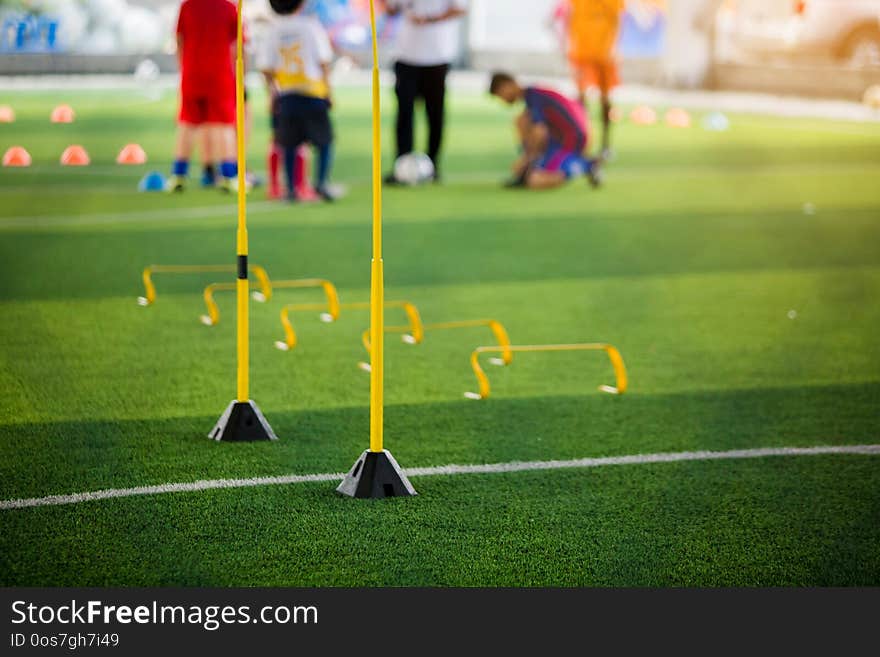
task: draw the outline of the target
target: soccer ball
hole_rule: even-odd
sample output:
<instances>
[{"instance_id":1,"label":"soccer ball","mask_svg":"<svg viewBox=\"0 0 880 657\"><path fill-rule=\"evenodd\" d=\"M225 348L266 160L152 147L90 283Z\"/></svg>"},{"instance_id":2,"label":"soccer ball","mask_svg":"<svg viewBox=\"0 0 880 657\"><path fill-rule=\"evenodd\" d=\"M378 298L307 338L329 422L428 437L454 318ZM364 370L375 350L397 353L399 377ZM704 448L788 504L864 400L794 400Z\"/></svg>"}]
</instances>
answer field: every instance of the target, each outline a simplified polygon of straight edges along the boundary
<instances>
[{"instance_id":1,"label":"soccer ball","mask_svg":"<svg viewBox=\"0 0 880 657\"><path fill-rule=\"evenodd\" d=\"M148 58L140 61L136 67L134 73L135 80L141 84L154 82L160 77L160 69L154 60Z\"/></svg>"},{"instance_id":2,"label":"soccer ball","mask_svg":"<svg viewBox=\"0 0 880 657\"><path fill-rule=\"evenodd\" d=\"M430 181L434 176L435 171L433 163L427 155L420 153L411 153L402 156L396 160L394 168L394 176L400 182L407 185L414 186Z\"/></svg>"},{"instance_id":3,"label":"soccer ball","mask_svg":"<svg viewBox=\"0 0 880 657\"><path fill-rule=\"evenodd\" d=\"M865 105L874 110L880 110L880 85L873 85L866 90L864 96L863 101Z\"/></svg>"},{"instance_id":4,"label":"soccer ball","mask_svg":"<svg viewBox=\"0 0 880 657\"><path fill-rule=\"evenodd\" d=\"M730 129L730 121L726 115L720 112L712 112L703 119L703 128L706 130L716 132L723 132Z\"/></svg>"}]
</instances>

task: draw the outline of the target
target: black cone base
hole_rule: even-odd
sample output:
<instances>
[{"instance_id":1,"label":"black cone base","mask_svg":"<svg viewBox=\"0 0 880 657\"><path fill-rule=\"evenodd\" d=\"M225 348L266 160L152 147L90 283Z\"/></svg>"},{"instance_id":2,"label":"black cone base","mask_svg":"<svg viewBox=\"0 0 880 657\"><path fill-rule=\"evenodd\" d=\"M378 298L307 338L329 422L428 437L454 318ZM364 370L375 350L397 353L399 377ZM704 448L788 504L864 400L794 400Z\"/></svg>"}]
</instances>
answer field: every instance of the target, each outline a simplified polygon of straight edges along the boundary
<instances>
[{"instance_id":1,"label":"black cone base","mask_svg":"<svg viewBox=\"0 0 880 657\"><path fill-rule=\"evenodd\" d=\"M379 452L374 452L367 450L359 458L336 490L340 493L347 496L361 499L399 497L413 496L417 494L391 453L386 450Z\"/></svg>"},{"instance_id":2,"label":"black cone base","mask_svg":"<svg viewBox=\"0 0 880 657\"><path fill-rule=\"evenodd\" d=\"M271 427L259 409L253 401L244 402L232 401L208 436L212 439L218 441L235 441L239 442L273 440L278 440Z\"/></svg>"}]
</instances>

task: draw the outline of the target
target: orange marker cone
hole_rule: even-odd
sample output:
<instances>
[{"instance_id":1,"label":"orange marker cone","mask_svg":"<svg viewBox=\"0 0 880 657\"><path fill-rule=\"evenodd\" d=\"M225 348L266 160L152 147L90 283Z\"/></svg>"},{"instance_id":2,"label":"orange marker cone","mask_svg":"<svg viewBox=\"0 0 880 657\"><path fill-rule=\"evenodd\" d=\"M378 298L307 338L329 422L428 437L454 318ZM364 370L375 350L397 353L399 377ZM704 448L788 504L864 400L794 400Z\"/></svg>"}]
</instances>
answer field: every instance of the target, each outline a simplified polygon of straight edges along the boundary
<instances>
[{"instance_id":1,"label":"orange marker cone","mask_svg":"<svg viewBox=\"0 0 880 657\"><path fill-rule=\"evenodd\" d=\"M657 114L655 110L646 106L638 106L631 113L630 118L632 122L638 125L654 125L657 121Z\"/></svg>"},{"instance_id":2,"label":"orange marker cone","mask_svg":"<svg viewBox=\"0 0 880 657\"><path fill-rule=\"evenodd\" d=\"M90 162L89 155L83 147L79 145L71 145L63 151L60 161L62 165L71 166L87 166Z\"/></svg>"},{"instance_id":3,"label":"orange marker cone","mask_svg":"<svg viewBox=\"0 0 880 657\"><path fill-rule=\"evenodd\" d=\"M11 123L15 121L15 113L12 107L7 105L0 105L0 123Z\"/></svg>"},{"instance_id":4,"label":"orange marker cone","mask_svg":"<svg viewBox=\"0 0 880 657\"><path fill-rule=\"evenodd\" d=\"M676 128L687 128L691 127L692 122L690 114L686 110L679 108L672 108L665 114L665 120L668 126Z\"/></svg>"},{"instance_id":5,"label":"orange marker cone","mask_svg":"<svg viewBox=\"0 0 880 657\"><path fill-rule=\"evenodd\" d=\"M54 108L51 115L51 122L56 123L72 123L75 117L75 113L69 105L63 104Z\"/></svg>"},{"instance_id":6,"label":"orange marker cone","mask_svg":"<svg viewBox=\"0 0 880 657\"><path fill-rule=\"evenodd\" d=\"M140 165L147 162L147 156L144 150L140 145L133 143L125 145L118 155L116 160L118 164L127 165Z\"/></svg>"},{"instance_id":7,"label":"orange marker cone","mask_svg":"<svg viewBox=\"0 0 880 657\"><path fill-rule=\"evenodd\" d=\"M613 123L619 123L624 119L623 113L620 108L616 107L612 107L610 111L610 118Z\"/></svg>"},{"instance_id":8,"label":"orange marker cone","mask_svg":"<svg viewBox=\"0 0 880 657\"><path fill-rule=\"evenodd\" d=\"M31 165L32 161L31 155L22 147L18 146L13 146L6 151L3 157L2 164L6 167L26 167Z\"/></svg>"}]
</instances>

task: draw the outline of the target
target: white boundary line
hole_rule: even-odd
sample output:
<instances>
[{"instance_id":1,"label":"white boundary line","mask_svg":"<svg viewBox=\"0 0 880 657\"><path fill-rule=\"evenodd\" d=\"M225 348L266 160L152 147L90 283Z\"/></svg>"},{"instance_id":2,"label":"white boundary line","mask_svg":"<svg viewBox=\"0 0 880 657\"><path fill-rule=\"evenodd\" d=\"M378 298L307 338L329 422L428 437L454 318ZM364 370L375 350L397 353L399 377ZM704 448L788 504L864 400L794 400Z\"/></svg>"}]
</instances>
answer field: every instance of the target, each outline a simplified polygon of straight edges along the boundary
<instances>
[{"instance_id":1,"label":"white boundary line","mask_svg":"<svg viewBox=\"0 0 880 657\"><path fill-rule=\"evenodd\" d=\"M562 460L499 463L478 465L452 465L406 469L405 474L410 477L437 476L453 476L471 474L487 474L581 468L594 468L617 465L632 465L695 461L732 460L786 456L855 455L880 456L880 444L863 445L764 448L722 451L679 452ZM238 479L204 480L186 483L174 483L119 489L112 489L63 495L55 495L37 498L0 500L0 510L5 510L73 504L117 498L187 492L320 482L338 482L344 477L344 473L326 473Z\"/></svg>"},{"instance_id":2,"label":"white boundary line","mask_svg":"<svg viewBox=\"0 0 880 657\"><path fill-rule=\"evenodd\" d=\"M86 228L98 226L139 223L165 226L185 220L214 219L229 215L231 205L219 203L212 205L190 206L170 206L162 209L76 214L57 213L0 217L0 231L13 231L25 229L49 229ZM699 165L686 165L677 167L665 167L661 172L646 166L632 166L616 169L612 179L617 181L638 180L649 176L696 179L738 176L755 176L755 169L742 166L716 168ZM817 175L834 176L871 175L877 167L873 164L843 165L784 164L764 166L760 171L761 176L807 176ZM445 175L444 179L452 184L473 185L496 185L500 177L494 172L480 171ZM285 214L285 206L277 201L249 201L248 210L250 214L264 214L276 211L281 215ZM300 224L340 227L359 225L351 220L337 221L329 225L325 221L309 220ZM135 193L119 187L106 186L92 191L130 196ZM799 207L790 204L786 206L770 207L766 211L776 214L799 211ZM846 207L835 206L822 208L827 212L866 211L864 206ZM3 187L1 191L16 193L33 192L32 185ZM368 178L350 177L346 182L350 185L362 185L368 183ZM719 208L695 208L694 212L718 214ZM398 218L397 223L415 224L424 223L424 220L409 220ZM63 184L66 191L79 193L82 187ZM288 225L293 218L285 215L283 224Z\"/></svg>"},{"instance_id":3,"label":"white boundary line","mask_svg":"<svg viewBox=\"0 0 880 657\"><path fill-rule=\"evenodd\" d=\"M0 229L9 228L29 228L33 227L46 228L130 223L135 222L149 222L163 220L170 222L182 219L220 218L234 212L234 205L219 203L214 205L181 207L173 207L151 210L140 210L117 212L104 212L80 215L67 215L61 214L22 216L0 217ZM283 210L283 205L269 201L249 202L248 209L249 213L259 213L275 210Z\"/></svg>"}]
</instances>

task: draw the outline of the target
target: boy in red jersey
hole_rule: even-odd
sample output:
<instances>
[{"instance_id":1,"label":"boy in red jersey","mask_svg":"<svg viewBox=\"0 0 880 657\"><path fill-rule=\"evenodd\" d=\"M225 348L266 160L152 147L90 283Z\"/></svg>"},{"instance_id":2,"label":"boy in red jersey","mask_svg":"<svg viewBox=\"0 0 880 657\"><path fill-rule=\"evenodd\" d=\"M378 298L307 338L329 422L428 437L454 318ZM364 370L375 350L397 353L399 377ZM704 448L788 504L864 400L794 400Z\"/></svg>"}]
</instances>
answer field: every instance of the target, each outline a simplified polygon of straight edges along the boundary
<instances>
[{"instance_id":1,"label":"boy in red jersey","mask_svg":"<svg viewBox=\"0 0 880 657\"><path fill-rule=\"evenodd\" d=\"M586 176L592 186L599 187L599 161L589 159L584 155L588 144L587 120L583 109L578 103L550 89L535 86L521 87L513 77L505 73L495 73L492 78L489 92L512 106L523 101L526 110L516 118L516 126L522 149L521 155L513 167L514 178L507 185L511 187L526 187L534 189L547 189L560 186L569 180L581 176Z\"/></svg>"},{"instance_id":2,"label":"boy in red jersey","mask_svg":"<svg viewBox=\"0 0 880 657\"><path fill-rule=\"evenodd\" d=\"M221 187L227 191L235 188L237 181L237 165L235 157L235 130L236 112L234 54L238 23L237 8L228 0L184 0L180 8L177 26L178 54L181 72L180 103L175 159L168 185L169 190L182 191L185 187L189 166L189 161L200 127L203 132L212 152L220 157Z\"/></svg>"}]
</instances>

